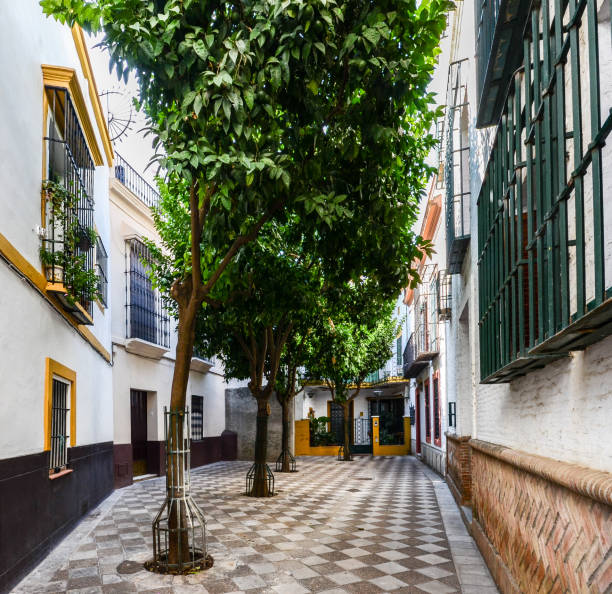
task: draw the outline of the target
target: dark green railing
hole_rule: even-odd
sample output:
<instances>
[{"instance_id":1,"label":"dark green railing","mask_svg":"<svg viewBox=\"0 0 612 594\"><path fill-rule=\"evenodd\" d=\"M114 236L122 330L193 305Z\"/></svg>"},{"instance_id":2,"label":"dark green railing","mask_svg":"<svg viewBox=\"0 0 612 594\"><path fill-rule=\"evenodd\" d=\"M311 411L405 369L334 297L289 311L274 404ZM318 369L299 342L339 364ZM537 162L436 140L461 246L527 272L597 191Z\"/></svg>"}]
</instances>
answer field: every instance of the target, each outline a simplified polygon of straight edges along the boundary
<instances>
[{"instance_id":1,"label":"dark green railing","mask_svg":"<svg viewBox=\"0 0 612 594\"><path fill-rule=\"evenodd\" d=\"M583 348L609 332L604 329L612 317L608 289L612 279L605 276L605 245L612 237L604 237L605 214L612 226L612 213L604 212L602 149L612 126L612 120L607 110L602 119L598 33L596 0L544 0L541 5L534 4L529 16L529 27L523 41L523 66L514 76L503 109L478 202L480 343L481 379L487 382L507 381L574 349ZM610 44L608 36L601 43ZM609 108L609 94L604 98Z\"/></svg>"}]
</instances>

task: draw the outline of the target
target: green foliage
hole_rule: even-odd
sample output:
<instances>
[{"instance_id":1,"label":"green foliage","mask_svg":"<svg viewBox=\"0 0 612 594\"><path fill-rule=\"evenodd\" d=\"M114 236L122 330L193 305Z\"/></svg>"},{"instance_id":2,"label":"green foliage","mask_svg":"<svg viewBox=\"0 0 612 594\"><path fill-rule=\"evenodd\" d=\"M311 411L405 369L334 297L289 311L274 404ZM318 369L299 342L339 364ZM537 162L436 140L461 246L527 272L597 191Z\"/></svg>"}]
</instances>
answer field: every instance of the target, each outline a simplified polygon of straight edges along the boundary
<instances>
[{"instance_id":1,"label":"green foliage","mask_svg":"<svg viewBox=\"0 0 612 594\"><path fill-rule=\"evenodd\" d=\"M306 364L311 378L323 380L332 393L333 399L339 403L346 402L356 395L367 375L381 368L392 355L392 346L399 330L399 324L390 316L394 306L392 301L382 302L374 300L369 311L362 311L357 315L348 315L346 310L337 312L337 318L321 316L312 338ZM352 384L356 385L357 391L350 395L348 387ZM361 290L357 287L352 288L357 299Z\"/></svg>"},{"instance_id":2,"label":"green foliage","mask_svg":"<svg viewBox=\"0 0 612 594\"><path fill-rule=\"evenodd\" d=\"M69 24L79 23L88 30L104 32L103 45L109 50L113 66L120 77L132 71L139 81L139 102L148 117L158 162L165 168L171 193L177 196L181 187L196 184L200 205L209 203L202 231L202 265L204 281L236 236L246 233L263 213L271 209L292 211L310 235L324 237L318 248L328 254L340 253L336 266L358 279L361 255L377 251L394 262L404 262L416 240L409 230L414 220L418 199L428 172L423 160L436 141L427 133L436 116L426 89L432 73L449 4L448 0L401 0L366 3L332 0L261 0L226 2L203 0L41 0L44 11ZM183 278L190 268L190 248L181 243L180 253L173 248L175 278ZM351 220L355 231L349 245L341 245L334 231L340 220ZM188 230L186 213L173 205L165 213L166 220L178 216L173 225ZM409 283L407 272L398 264L388 283Z\"/></svg>"},{"instance_id":3,"label":"green foliage","mask_svg":"<svg viewBox=\"0 0 612 594\"><path fill-rule=\"evenodd\" d=\"M330 417L323 416L310 419L310 427L311 445L315 446L334 445L336 440L335 434L327 430L327 426L330 421Z\"/></svg>"},{"instance_id":4,"label":"green foliage","mask_svg":"<svg viewBox=\"0 0 612 594\"><path fill-rule=\"evenodd\" d=\"M77 217L78 198L74 193L67 189L62 184L52 181L45 181L42 187L45 194L50 223L54 227L60 238L52 242L44 239L39 251L42 264L46 267L54 269L56 273L61 269L63 278L63 282L67 290L66 300L72 305L84 295L89 299L98 298L98 277L94 269L88 267L87 260L87 253L95 244L97 237L96 229L81 226Z\"/></svg>"}]
</instances>

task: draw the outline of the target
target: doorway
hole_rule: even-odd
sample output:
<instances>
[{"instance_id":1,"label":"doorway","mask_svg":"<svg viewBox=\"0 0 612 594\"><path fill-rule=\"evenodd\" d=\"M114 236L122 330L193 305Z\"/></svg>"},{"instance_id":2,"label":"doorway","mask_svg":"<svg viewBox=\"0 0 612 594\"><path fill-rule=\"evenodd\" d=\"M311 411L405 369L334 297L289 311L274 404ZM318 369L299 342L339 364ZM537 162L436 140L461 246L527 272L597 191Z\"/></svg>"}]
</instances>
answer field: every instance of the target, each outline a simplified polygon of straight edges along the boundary
<instances>
[{"instance_id":1,"label":"doorway","mask_svg":"<svg viewBox=\"0 0 612 594\"><path fill-rule=\"evenodd\" d=\"M335 437L335 445L342 445L344 442L344 415L342 406L332 401L328 401L328 416L330 419L330 431ZM349 404L349 437L350 443L353 443L353 429L354 407L354 402L351 400Z\"/></svg>"},{"instance_id":2,"label":"doorway","mask_svg":"<svg viewBox=\"0 0 612 594\"><path fill-rule=\"evenodd\" d=\"M133 476L139 476L147 473L147 392L140 390L130 390L131 417L131 437L133 464Z\"/></svg>"},{"instance_id":3,"label":"doorway","mask_svg":"<svg viewBox=\"0 0 612 594\"><path fill-rule=\"evenodd\" d=\"M380 428L380 445L400 445L404 443L404 401L403 397L396 397L394 398L369 400L370 416L379 416Z\"/></svg>"}]
</instances>

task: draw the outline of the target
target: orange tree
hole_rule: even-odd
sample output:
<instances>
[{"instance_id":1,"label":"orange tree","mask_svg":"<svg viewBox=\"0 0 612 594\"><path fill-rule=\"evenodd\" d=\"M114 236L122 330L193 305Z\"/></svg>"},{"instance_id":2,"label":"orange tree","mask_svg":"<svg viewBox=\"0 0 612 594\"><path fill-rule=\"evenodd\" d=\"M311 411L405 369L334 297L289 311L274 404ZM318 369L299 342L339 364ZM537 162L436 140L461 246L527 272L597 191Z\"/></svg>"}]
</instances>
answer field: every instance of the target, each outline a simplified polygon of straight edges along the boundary
<instances>
[{"instance_id":1,"label":"orange tree","mask_svg":"<svg viewBox=\"0 0 612 594\"><path fill-rule=\"evenodd\" d=\"M324 0L40 0L44 11L64 23L103 33L102 42L119 77L132 70L138 82L140 104L148 119L156 155L176 204L165 213L167 252L174 260L165 273L178 316L178 338L171 394L171 411L184 410L197 315L204 304L215 303L214 289L231 262L271 218L294 212L307 234L353 212L381 227L375 231L367 225L354 230L373 244L380 240L391 212L399 208L405 226L412 220L425 174L424 158L434 142L427 132L435 117L427 91L449 0L384 0L380 2ZM343 263L357 270L358 254Z\"/></svg>"}]
</instances>

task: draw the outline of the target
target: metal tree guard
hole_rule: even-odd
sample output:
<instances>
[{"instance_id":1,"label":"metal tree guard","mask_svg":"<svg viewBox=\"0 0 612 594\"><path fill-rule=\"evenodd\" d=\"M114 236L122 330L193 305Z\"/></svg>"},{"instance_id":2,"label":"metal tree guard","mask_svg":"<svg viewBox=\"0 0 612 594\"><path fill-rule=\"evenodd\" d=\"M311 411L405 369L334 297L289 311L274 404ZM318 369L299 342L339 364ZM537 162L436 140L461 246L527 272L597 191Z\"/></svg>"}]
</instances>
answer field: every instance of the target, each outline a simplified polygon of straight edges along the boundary
<instances>
[{"instance_id":1,"label":"metal tree guard","mask_svg":"<svg viewBox=\"0 0 612 594\"><path fill-rule=\"evenodd\" d=\"M285 456L289 457L289 462L290 468L289 472L297 472L296 463L295 457L291 453L291 452L287 450L283 450L280 454L276 461L275 466L275 472L283 472L282 467Z\"/></svg>"},{"instance_id":2,"label":"metal tree guard","mask_svg":"<svg viewBox=\"0 0 612 594\"><path fill-rule=\"evenodd\" d=\"M246 496L253 496L253 488L256 478L261 478L262 474L265 478L264 479L267 483L267 496L274 496L274 475L267 464L254 463L250 468L246 476Z\"/></svg>"},{"instance_id":3,"label":"metal tree guard","mask_svg":"<svg viewBox=\"0 0 612 594\"><path fill-rule=\"evenodd\" d=\"M182 573L189 570L201 569L212 566L212 559L207 555L205 521L203 513L192 498L190 492L190 416L188 408L183 411L169 411L164 406L167 469L166 490L166 499L153 522L153 557L152 569L164 573ZM178 534L177 542L176 561L170 562L170 536ZM189 548L186 556L185 547Z\"/></svg>"}]
</instances>

